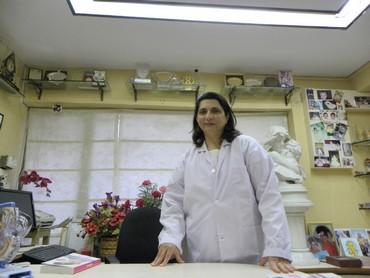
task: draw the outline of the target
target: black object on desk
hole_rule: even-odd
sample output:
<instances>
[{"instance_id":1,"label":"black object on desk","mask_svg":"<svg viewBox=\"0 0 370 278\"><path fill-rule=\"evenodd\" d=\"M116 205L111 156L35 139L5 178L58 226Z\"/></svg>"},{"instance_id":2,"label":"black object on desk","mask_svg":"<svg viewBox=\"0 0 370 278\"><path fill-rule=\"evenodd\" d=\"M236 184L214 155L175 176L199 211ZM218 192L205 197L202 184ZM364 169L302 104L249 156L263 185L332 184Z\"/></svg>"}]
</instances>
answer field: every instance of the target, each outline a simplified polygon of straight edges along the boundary
<instances>
[{"instance_id":1,"label":"black object on desk","mask_svg":"<svg viewBox=\"0 0 370 278\"><path fill-rule=\"evenodd\" d=\"M21 260L24 261L28 261L32 264L39 264L46 261L51 260L58 257L68 255L68 254L76 252L74 249L59 245L47 245L49 246L37 247L23 253Z\"/></svg>"}]
</instances>

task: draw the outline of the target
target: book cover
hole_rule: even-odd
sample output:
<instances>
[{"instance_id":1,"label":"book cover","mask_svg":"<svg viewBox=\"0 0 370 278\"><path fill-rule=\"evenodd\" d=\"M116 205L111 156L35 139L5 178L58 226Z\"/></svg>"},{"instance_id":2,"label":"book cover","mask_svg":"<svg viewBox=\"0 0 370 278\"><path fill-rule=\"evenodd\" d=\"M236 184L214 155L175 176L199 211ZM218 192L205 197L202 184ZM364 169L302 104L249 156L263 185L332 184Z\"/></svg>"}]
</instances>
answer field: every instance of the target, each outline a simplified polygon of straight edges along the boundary
<instances>
[{"instance_id":1,"label":"book cover","mask_svg":"<svg viewBox=\"0 0 370 278\"><path fill-rule=\"evenodd\" d=\"M101 263L101 259L76 253L72 253L67 255L53 259L54 260L47 261L42 263L40 272L43 273L72 274L74 274L95 266Z\"/></svg>"}]
</instances>

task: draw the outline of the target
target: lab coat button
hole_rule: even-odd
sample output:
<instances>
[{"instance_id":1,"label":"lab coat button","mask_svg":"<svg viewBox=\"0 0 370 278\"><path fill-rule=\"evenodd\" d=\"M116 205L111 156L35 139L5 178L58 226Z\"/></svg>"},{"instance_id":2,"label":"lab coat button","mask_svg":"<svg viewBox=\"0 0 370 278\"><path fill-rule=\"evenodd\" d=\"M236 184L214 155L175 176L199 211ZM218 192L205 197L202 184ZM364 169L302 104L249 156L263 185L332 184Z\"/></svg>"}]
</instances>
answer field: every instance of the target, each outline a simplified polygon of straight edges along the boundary
<instances>
[{"instance_id":1,"label":"lab coat button","mask_svg":"<svg viewBox=\"0 0 370 278\"><path fill-rule=\"evenodd\" d=\"M211 172L214 173L216 172L216 169L212 169Z\"/></svg>"}]
</instances>

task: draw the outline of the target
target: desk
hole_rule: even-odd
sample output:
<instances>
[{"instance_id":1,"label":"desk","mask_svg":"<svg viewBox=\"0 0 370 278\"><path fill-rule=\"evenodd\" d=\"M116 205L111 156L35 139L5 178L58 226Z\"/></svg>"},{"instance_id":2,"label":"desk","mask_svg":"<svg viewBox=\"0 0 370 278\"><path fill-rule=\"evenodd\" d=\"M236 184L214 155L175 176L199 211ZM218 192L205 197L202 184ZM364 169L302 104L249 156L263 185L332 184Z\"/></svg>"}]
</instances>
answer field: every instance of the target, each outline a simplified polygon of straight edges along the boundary
<instances>
[{"instance_id":1,"label":"desk","mask_svg":"<svg viewBox=\"0 0 370 278\"><path fill-rule=\"evenodd\" d=\"M240 278L266 278L268 273L272 273L269 269L253 265L239 264L208 264L189 263L187 264L171 264L165 267L153 267L149 264L102 264L76 274L80 278L99 278L103 277L116 278L128 277L133 278L175 278ZM40 274L40 265L31 265L32 270L35 278L45 278L66 277L66 274Z\"/></svg>"},{"instance_id":2,"label":"desk","mask_svg":"<svg viewBox=\"0 0 370 278\"><path fill-rule=\"evenodd\" d=\"M365 277L370 277L370 267L365 266L365 267L360 268L346 267L340 267L333 265L321 262L317 265L313 266L303 266L297 267L297 270L302 272L309 273L326 273L328 272L335 273L344 277L348 277L345 275L363 275L364 278ZM356 277L362 277L362 276L353 276Z\"/></svg>"},{"instance_id":3,"label":"desk","mask_svg":"<svg viewBox=\"0 0 370 278\"><path fill-rule=\"evenodd\" d=\"M202 264L198 263L186 263L184 264L172 264L165 267L153 267L149 264L102 264L74 275L79 278L99 278L103 277L116 278L128 277L133 278L141 278L145 277L156 278L236 278L266 278L268 274L273 273L268 268L244 264L215 264L206 263ZM64 274L40 274L40 265L31 265L34 278L55 278L57 277L64 278L68 277ZM368 277L370 276L342 276L346 278L357 278Z\"/></svg>"}]
</instances>

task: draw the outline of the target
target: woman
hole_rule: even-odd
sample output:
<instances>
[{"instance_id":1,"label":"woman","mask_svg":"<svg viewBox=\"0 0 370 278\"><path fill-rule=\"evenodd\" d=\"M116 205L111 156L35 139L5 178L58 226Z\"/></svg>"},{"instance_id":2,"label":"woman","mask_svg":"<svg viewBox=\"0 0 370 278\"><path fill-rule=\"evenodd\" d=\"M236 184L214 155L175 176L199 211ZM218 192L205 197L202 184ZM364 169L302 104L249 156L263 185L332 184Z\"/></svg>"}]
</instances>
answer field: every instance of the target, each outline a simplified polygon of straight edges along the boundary
<instances>
[{"instance_id":1,"label":"woman","mask_svg":"<svg viewBox=\"0 0 370 278\"><path fill-rule=\"evenodd\" d=\"M187 262L223 262L268 264L274 272L290 272L295 269L289 264L290 256L290 237L285 214L273 168L273 162L264 149L251 137L242 135L235 128L235 117L226 100L218 93L208 92L199 97L196 103L193 120L193 146L185 155L182 161L175 171L169 184L162 204L161 221L163 228L159 236L159 250L152 266L165 266L172 257L181 264L184 257Z\"/></svg>"}]
</instances>

